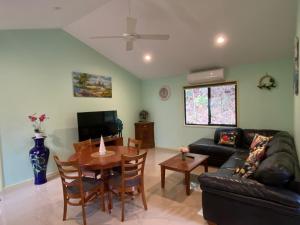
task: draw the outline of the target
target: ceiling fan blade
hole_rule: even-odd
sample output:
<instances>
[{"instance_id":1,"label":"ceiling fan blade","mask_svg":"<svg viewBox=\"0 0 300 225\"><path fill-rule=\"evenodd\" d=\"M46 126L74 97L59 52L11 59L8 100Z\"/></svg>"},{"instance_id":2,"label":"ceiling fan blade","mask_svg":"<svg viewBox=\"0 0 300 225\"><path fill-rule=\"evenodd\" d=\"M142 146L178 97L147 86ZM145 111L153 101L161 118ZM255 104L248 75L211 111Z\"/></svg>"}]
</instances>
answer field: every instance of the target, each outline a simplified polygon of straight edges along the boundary
<instances>
[{"instance_id":1,"label":"ceiling fan blade","mask_svg":"<svg viewBox=\"0 0 300 225\"><path fill-rule=\"evenodd\" d=\"M136 19L131 17L127 17L127 28L126 30L127 34L134 34L136 29L137 20Z\"/></svg>"},{"instance_id":2,"label":"ceiling fan blade","mask_svg":"<svg viewBox=\"0 0 300 225\"><path fill-rule=\"evenodd\" d=\"M138 34L137 37L137 39L155 40L168 40L170 37L170 35L166 34Z\"/></svg>"},{"instance_id":3,"label":"ceiling fan blade","mask_svg":"<svg viewBox=\"0 0 300 225\"><path fill-rule=\"evenodd\" d=\"M90 39L100 39L113 38L125 38L122 36L92 36L94 37L90 37Z\"/></svg>"},{"instance_id":4,"label":"ceiling fan blade","mask_svg":"<svg viewBox=\"0 0 300 225\"><path fill-rule=\"evenodd\" d=\"M133 40L128 40L126 43L126 50L129 51L133 50Z\"/></svg>"}]
</instances>

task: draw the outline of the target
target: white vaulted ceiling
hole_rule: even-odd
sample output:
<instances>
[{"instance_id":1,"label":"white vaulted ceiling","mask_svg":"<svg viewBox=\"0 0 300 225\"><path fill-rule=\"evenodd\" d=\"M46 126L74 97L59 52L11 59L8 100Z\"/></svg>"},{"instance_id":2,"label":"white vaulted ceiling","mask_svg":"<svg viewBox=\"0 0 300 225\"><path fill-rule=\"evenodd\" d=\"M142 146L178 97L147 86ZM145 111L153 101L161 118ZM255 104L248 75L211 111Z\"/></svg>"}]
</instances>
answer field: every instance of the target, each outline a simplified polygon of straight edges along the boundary
<instances>
[{"instance_id":1,"label":"white vaulted ceiling","mask_svg":"<svg viewBox=\"0 0 300 225\"><path fill-rule=\"evenodd\" d=\"M128 0L8 0L0 0L0 29L48 28L59 27L85 43L118 64L141 78L149 78L161 76L169 76L182 74L192 70L220 66L227 67L247 63L253 63L292 56L296 19L296 0L131 0L131 10L132 16L138 18L137 33L167 33L172 37L167 41L156 41L136 40L134 50L129 52L125 50L125 40L113 39L104 39L96 40L88 38L97 35L119 35L125 32L125 20L128 15ZM220 33L228 35L228 44L222 48L214 47L214 37ZM153 62L146 64L142 61L144 53L152 53ZM52 10L56 6L60 6L61 10Z\"/></svg>"},{"instance_id":2,"label":"white vaulted ceiling","mask_svg":"<svg viewBox=\"0 0 300 225\"><path fill-rule=\"evenodd\" d=\"M0 29L16 29L57 28L61 28L71 23L101 6L108 2L110 0L0 0ZM60 7L60 10L55 10L54 7Z\"/></svg>"}]
</instances>

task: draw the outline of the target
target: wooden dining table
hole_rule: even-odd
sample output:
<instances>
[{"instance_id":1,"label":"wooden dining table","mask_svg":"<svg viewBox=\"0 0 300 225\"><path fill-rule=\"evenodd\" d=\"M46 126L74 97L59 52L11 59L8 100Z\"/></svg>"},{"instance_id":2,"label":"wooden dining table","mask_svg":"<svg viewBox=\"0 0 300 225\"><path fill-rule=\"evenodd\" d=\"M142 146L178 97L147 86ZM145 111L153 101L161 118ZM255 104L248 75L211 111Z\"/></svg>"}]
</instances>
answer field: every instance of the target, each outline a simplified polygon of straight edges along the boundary
<instances>
[{"instance_id":1,"label":"wooden dining table","mask_svg":"<svg viewBox=\"0 0 300 225\"><path fill-rule=\"evenodd\" d=\"M104 187L105 191L110 191L109 186L109 181L111 169L115 167L121 166L121 155L135 156L137 153L137 149L133 147L121 146L106 146L106 149L109 154L101 156L97 154L99 151L99 147L91 145L93 146L88 146L83 148L69 157L69 161L78 161L79 166L84 170L95 171L101 171L101 178L104 183ZM111 198L110 196L109 207L108 205L110 211L112 208Z\"/></svg>"},{"instance_id":2,"label":"wooden dining table","mask_svg":"<svg viewBox=\"0 0 300 225\"><path fill-rule=\"evenodd\" d=\"M132 147L122 146L106 146L107 153L108 152L113 152L113 154L110 154L102 156L95 156L95 152L96 154L99 150L99 147L93 146L89 146L85 148L84 148L70 156L69 159L71 161L77 160L79 164L79 165L82 169L93 170L97 171L98 170L104 170L111 169L114 167L121 166L121 155L125 155L134 156L138 153L137 152L136 148Z\"/></svg>"}]
</instances>

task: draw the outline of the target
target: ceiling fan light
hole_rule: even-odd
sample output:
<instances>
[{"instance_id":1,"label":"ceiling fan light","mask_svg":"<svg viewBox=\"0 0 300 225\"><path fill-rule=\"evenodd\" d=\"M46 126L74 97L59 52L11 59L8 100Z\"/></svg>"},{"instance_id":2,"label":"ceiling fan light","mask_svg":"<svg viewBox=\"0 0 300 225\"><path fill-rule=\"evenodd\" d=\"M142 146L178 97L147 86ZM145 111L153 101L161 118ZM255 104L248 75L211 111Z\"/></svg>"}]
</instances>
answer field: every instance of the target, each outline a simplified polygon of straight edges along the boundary
<instances>
[{"instance_id":1,"label":"ceiling fan light","mask_svg":"<svg viewBox=\"0 0 300 225\"><path fill-rule=\"evenodd\" d=\"M216 36L215 39L215 45L220 47L224 46L227 42L227 38L224 34L220 34Z\"/></svg>"},{"instance_id":2,"label":"ceiling fan light","mask_svg":"<svg viewBox=\"0 0 300 225\"><path fill-rule=\"evenodd\" d=\"M144 62L149 63L152 61L152 55L148 53L143 56Z\"/></svg>"}]
</instances>

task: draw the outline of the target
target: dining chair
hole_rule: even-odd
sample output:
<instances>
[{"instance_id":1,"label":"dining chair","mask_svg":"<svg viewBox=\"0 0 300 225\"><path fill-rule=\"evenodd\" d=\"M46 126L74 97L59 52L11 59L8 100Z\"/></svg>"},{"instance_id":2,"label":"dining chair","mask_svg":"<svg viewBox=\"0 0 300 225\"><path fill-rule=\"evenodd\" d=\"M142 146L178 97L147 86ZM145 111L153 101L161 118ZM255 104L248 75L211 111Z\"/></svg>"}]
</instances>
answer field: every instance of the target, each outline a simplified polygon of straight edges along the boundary
<instances>
[{"instance_id":1,"label":"dining chair","mask_svg":"<svg viewBox=\"0 0 300 225\"><path fill-rule=\"evenodd\" d=\"M147 210L147 205L145 196L144 185L144 171L147 153L148 152L144 152L144 153L134 156L121 155L121 175L117 175L110 177L109 184L111 188L111 192L109 192L109 196L112 191L112 189L116 189L119 193L121 198L121 221L124 222L125 200L125 194L132 193L132 188L137 188L139 194L141 194L143 205L145 210Z\"/></svg>"},{"instance_id":2,"label":"dining chair","mask_svg":"<svg viewBox=\"0 0 300 225\"><path fill-rule=\"evenodd\" d=\"M128 139L128 147L133 147L137 149L137 153L138 155L141 148L142 142L141 140L140 140L129 138Z\"/></svg>"},{"instance_id":3,"label":"dining chair","mask_svg":"<svg viewBox=\"0 0 300 225\"><path fill-rule=\"evenodd\" d=\"M94 144L91 139L90 139L76 143L73 143L73 146L75 150L75 152L79 152L84 150L82 149L86 149L89 148L89 147L94 145ZM102 171L97 171L83 170L82 172L85 177L91 177L95 179L97 179L97 177L101 172Z\"/></svg>"},{"instance_id":4,"label":"dining chair","mask_svg":"<svg viewBox=\"0 0 300 225\"><path fill-rule=\"evenodd\" d=\"M63 220L66 221L67 211L67 205L76 206L81 206L82 210L83 224L86 225L86 216L85 207L88 202L95 199L96 197L100 197L102 199L101 203L103 212L105 211L104 188L102 180L96 180L92 178L84 177L80 168L77 161L68 161L64 162L59 160L58 156L53 156L56 163L61 179L63 191L64 205L63 216Z\"/></svg>"},{"instance_id":5,"label":"dining chair","mask_svg":"<svg viewBox=\"0 0 300 225\"><path fill-rule=\"evenodd\" d=\"M128 142L127 146L136 149L136 153L137 155L139 154L142 142L143 141L135 139L129 138L128 137ZM113 169L113 173L119 173L120 175L121 171L121 166L117 166L119 167L114 167Z\"/></svg>"},{"instance_id":6,"label":"dining chair","mask_svg":"<svg viewBox=\"0 0 300 225\"><path fill-rule=\"evenodd\" d=\"M85 148L90 147L88 146L92 146L92 140L90 139L76 143L73 143L73 146L76 152L78 152Z\"/></svg>"}]
</instances>

